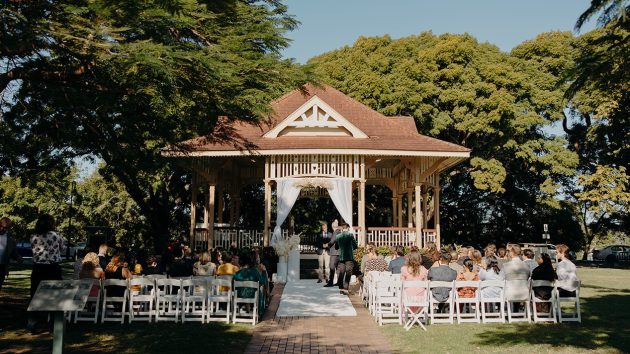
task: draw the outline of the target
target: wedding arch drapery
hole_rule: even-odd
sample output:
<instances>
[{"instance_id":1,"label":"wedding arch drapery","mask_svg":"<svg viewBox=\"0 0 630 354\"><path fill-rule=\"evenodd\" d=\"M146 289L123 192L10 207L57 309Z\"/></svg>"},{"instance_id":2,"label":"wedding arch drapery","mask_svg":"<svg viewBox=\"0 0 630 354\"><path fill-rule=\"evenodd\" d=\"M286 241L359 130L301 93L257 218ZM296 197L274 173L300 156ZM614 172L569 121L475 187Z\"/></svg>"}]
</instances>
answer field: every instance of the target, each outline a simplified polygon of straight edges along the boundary
<instances>
[{"instance_id":1,"label":"wedding arch drapery","mask_svg":"<svg viewBox=\"0 0 630 354\"><path fill-rule=\"evenodd\" d=\"M273 246L282 237L281 226L286 219L297 199L302 188L302 187L296 184L294 179L276 179L277 189L276 188L277 201L277 211L276 226L275 226L270 244Z\"/></svg>"},{"instance_id":2,"label":"wedding arch drapery","mask_svg":"<svg viewBox=\"0 0 630 354\"><path fill-rule=\"evenodd\" d=\"M331 198L340 215L349 226L352 227L352 180L348 178L334 178L329 180L330 187L326 187Z\"/></svg>"}]
</instances>

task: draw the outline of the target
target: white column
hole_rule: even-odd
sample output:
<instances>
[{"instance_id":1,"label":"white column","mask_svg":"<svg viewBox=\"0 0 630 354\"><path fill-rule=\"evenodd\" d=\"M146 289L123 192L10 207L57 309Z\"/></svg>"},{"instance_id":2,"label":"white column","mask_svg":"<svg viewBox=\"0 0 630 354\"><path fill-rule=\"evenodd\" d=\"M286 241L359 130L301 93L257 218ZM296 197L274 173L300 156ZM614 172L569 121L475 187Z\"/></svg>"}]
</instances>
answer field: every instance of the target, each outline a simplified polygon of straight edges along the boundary
<instances>
[{"instance_id":1,"label":"white column","mask_svg":"<svg viewBox=\"0 0 630 354\"><path fill-rule=\"evenodd\" d=\"M208 185L208 196L206 199L206 211L204 215L204 220L208 234L208 251L214 247L214 225L215 197L215 193L216 185Z\"/></svg>"},{"instance_id":2,"label":"white column","mask_svg":"<svg viewBox=\"0 0 630 354\"><path fill-rule=\"evenodd\" d=\"M359 187L358 200L359 198L358 207L358 226L360 227L359 238L359 246L365 246L366 242L366 221L365 198L365 181L363 180L359 182Z\"/></svg>"},{"instance_id":3,"label":"white column","mask_svg":"<svg viewBox=\"0 0 630 354\"><path fill-rule=\"evenodd\" d=\"M413 226L413 194L411 189L408 189L407 196L407 210L408 228L412 228Z\"/></svg>"},{"instance_id":4,"label":"white column","mask_svg":"<svg viewBox=\"0 0 630 354\"><path fill-rule=\"evenodd\" d=\"M424 186L422 192L422 224L423 229L428 227L428 222L427 207L428 197L427 188L428 187Z\"/></svg>"},{"instance_id":5,"label":"white column","mask_svg":"<svg viewBox=\"0 0 630 354\"><path fill-rule=\"evenodd\" d=\"M416 247L425 247L422 243L422 236L423 218L420 205L421 195L421 186L416 184L414 188L415 190L415 208L416 212L415 216L416 236Z\"/></svg>"},{"instance_id":6,"label":"white column","mask_svg":"<svg viewBox=\"0 0 630 354\"><path fill-rule=\"evenodd\" d=\"M191 243L194 242L196 223L196 212L197 196L198 192L197 187L197 178L196 174L193 174L191 182L191 193L190 216L190 239Z\"/></svg>"},{"instance_id":7,"label":"white column","mask_svg":"<svg viewBox=\"0 0 630 354\"><path fill-rule=\"evenodd\" d=\"M437 185L434 189L434 222L436 233L436 242L438 249L441 247L440 224L440 209L439 205L440 195L440 191L439 182L436 181Z\"/></svg>"},{"instance_id":8,"label":"white column","mask_svg":"<svg viewBox=\"0 0 630 354\"><path fill-rule=\"evenodd\" d=\"M265 247L269 246L270 236L271 207L271 182L265 179L264 184L264 219L263 242Z\"/></svg>"},{"instance_id":9,"label":"white column","mask_svg":"<svg viewBox=\"0 0 630 354\"><path fill-rule=\"evenodd\" d=\"M397 207L397 227L402 227L403 225L403 206L402 208L403 202L402 204L403 199L403 195L401 194L397 199L398 204Z\"/></svg>"}]
</instances>

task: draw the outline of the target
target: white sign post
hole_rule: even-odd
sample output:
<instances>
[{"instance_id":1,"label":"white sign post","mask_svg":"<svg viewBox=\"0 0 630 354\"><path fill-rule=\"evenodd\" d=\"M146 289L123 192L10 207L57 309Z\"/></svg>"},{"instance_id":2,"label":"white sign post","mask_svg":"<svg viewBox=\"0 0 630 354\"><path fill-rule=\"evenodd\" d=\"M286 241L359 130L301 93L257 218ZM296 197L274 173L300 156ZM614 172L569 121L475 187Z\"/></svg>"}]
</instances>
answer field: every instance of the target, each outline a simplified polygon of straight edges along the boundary
<instances>
[{"instance_id":1,"label":"white sign post","mask_svg":"<svg viewBox=\"0 0 630 354\"><path fill-rule=\"evenodd\" d=\"M83 309L87 301L92 284L92 279L83 281L79 280L45 280L40 283L28 307L27 311L42 311L54 313L53 354L61 354L63 351L63 339L65 324L64 311L77 311Z\"/></svg>"}]
</instances>

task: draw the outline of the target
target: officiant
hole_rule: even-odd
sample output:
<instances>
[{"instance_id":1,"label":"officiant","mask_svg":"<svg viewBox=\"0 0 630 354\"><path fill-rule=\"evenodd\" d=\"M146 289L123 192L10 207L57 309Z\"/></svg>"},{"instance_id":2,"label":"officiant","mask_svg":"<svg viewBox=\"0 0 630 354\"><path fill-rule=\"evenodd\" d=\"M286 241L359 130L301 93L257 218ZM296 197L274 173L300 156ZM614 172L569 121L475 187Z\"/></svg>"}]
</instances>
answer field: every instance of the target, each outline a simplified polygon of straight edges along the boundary
<instances>
[{"instance_id":1,"label":"officiant","mask_svg":"<svg viewBox=\"0 0 630 354\"><path fill-rule=\"evenodd\" d=\"M318 266L317 270L318 278L318 283L322 283L324 281L329 282L329 274L328 270L330 266L330 257L328 249L328 244L330 241L332 234L328 231L328 227L326 222L322 222L321 226L321 230L318 234L315 240L315 244L316 250L318 257Z\"/></svg>"}]
</instances>

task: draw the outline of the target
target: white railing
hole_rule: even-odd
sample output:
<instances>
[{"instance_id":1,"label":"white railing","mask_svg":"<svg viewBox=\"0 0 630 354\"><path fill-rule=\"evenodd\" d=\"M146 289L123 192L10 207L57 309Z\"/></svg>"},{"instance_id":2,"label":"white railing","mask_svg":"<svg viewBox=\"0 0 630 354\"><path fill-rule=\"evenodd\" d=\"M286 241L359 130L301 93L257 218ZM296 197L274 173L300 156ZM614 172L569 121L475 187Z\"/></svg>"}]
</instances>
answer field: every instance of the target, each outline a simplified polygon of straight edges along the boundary
<instances>
[{"instance_id":1,"label":"white railing","mask_svg":"<svg viewBox=\"0 0 630 354\"><path fill-rule=\"evenodd\" d=\"M437 231L434 229L423 229L422 232L422 241L425 246L427 242L432 242L437 243Z\"/></svg>"},{"instance_id":2,"label":"white railing","mask_svg":"<svg viewBox=\"0 0 630 354\"><path fill-rule=\"evenodd\" d=\"M270 156L270 178L281 178L290 177L313 176L343 177L356 179L361 178L359 166L360 164L360 158L356 155L331 155L324 154L320 155L292 155Z\"/></svg>"},{"instance_id":3,"label":"white railing","mask_svg":"<svg viewBox=\"0 0 630 354\"><path fill-rule=\"evenodd\" d=\"M406 246L411 246L416 245L416 228L384 227L382 228L368 228L366 234L367 240L365 241L374 243L377 247L382 246L395 246L399 245Z\"/></svg>"},{"instance_id":4,"label":"white railing","mask_svg":"<svg viewBox=\"0 0 630 354\"><path fill-rule=\"evenodd\" d=\"M263 231L260 229L244 229L236 227L216 227L214 230L214 239L213 246L225 249L229 249L233 243L239 248L257 246L263 246L264 242L263 235ZM199 249L205 250L209 248L209 237L207 229L202 228L196 229L195 236L191 243L194 250Z\"/></svg>"}]
</instances>

